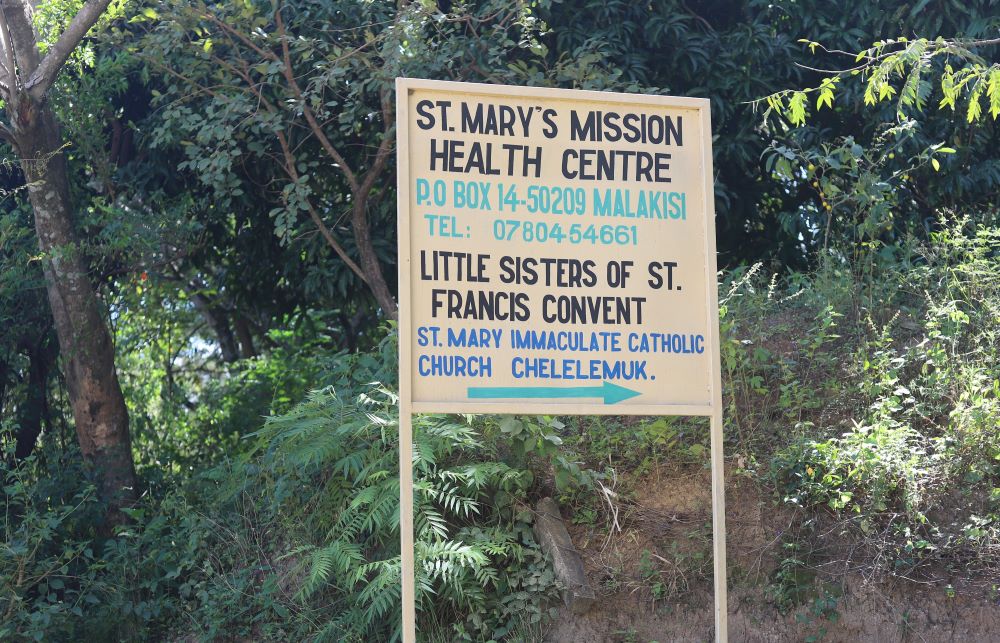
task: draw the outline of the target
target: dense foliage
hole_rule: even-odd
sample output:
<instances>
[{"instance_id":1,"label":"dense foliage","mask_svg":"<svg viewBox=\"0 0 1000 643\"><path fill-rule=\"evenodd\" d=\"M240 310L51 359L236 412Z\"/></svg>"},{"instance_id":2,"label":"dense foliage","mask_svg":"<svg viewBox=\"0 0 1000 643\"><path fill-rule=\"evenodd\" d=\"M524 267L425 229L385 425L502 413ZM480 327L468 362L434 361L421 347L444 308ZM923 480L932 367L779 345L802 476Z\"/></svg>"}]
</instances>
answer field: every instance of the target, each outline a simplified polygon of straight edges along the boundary
<instances>
[{"instance_id":1,"label":"dense foliage","mask_svg":"<svg viewBox=\"0 0 1000 643\"><path fill-rule=\"evenodd\" d=\"M395 208L393 79L399 76L704 96L712 99L720 261L727 452L732 470L762 487L793 517L780 545L787 553L767 581L769 601L787 611L812 596L820 562L846 559L868 579L892 576L948 585L956 578L987 589L1000 580L1000 457L1000 233L997 226L999 77L995 3L935 1L842 4L754 0L359 2L149 0L114 5L72 56L48 98L63 127L79 245L114 340L116 374L124 393L141 496L124 524L110 528L94 477L76 443L64 369L43 284L42 262L22 172L10 163L0 168L0 489L0 638L15 640L251 639L390 640L398 636L398 495L395 388ZM419 629L430 640L538 640L560 590L532 532L532 502L555 495L577 523L613 537L618 503L628 504L643 477L666 461L702 467L709 451L701 423L680 419L422 417L416 428ZM677 550L666 559L645 552L639 577L656 601L679 594L707 576L706 554ZM35 20L47 43L81 3L41 2Z\"/></svg>"},{"instance_id":2,"label":"dense foliage","mask_svg":"<svg viewBox=\"0 0 1000 643\"><path fill-rule=\"evenodd\" d=\"M260 430L248 436L243 455L199 472L158 499L131 510L134 523L99 544L93 541L100 514L94 494L77 467L29 459L14 471L4 488L7 510L1 571L4 638L30 637L80 640L160 637L180 628L204 639L231 636L277 639L314 636L326 640L386 640L399 636L399 534L395 396L373 381L392 377L394 346L386 341L380 354L339 357L312 383L329 382L284 414L270 417ZM482 433L466 421L425 416L416 424L415 467L420 606L425 630L455 624L447 638L490 639L533 627L542 618L540 599L553 591L555 580L534 540L525 503L531 475L499 460Z\"/></svg>"}]
</instances>

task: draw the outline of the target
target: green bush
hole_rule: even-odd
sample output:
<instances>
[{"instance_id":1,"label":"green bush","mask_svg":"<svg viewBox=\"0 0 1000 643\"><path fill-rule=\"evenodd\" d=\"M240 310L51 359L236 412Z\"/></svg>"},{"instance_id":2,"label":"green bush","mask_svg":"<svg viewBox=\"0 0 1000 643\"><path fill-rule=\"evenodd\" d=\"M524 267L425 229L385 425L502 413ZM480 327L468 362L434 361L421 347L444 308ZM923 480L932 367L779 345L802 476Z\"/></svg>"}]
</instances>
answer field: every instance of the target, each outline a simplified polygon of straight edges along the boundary
<instances>
[{"instance_id":1,"label":"green bush","mask_svg":"<svg viewBox=\"0 0 1000 643\"><path fill-rule=\"evenodd\" d=\"M375 381L395 368L395 348L390 336L375 354L343 355L324 363L320 377L331 385L314 391L246 437L240 453L176 486L160 500L150 496L128 513L132 521L104 539L93 529L101 512L91 489L48 471L39 473L26 464L11 472L6 488L5 556L0 562L2 637L73 640L140 640L165 637L345 640L393 640L400 636L398 411L396 395ZM478 433L472 417L419 416L414 423L415 517L419 626L423 635L451 640L488 640L514 637L544 621L546 599L557 589L551 568L533 538L526 495L535 476L527 470L503 463L496 449Z\"/></svg>"},{"instance_id":2,"label":"green bush","mask_svg":"<svg viewBox=\"0 0 1000 643\"><path fill-rule=\"evenodd\" d=\"M315 392L288 414L270 419L259 434L265 489L242 486L240 493L252 493L259 506L270 506L294 543L285 554L303 575L294 595L306 605L325 605L324 612L336 615L325 622L320 633L340 639L366 640L396 638L399 624L399 561L396 399L389 391L377 387L346 404L331 388ZM521 502L528 484L524 473L498 461L481 459L482 444L470 424L426 415L415 420L414 450L417 599L424 628L462 622L464 629L487 638L507 632L523 614L506 608L502 599L515 587L524 599L538 600L519 586L527 582L513 564L538 556ZM530 590L544 594L551 589L550 585Z\"/></svg>"},{"instance_id":3,"label":"green bush","mask_svg":"<svg viewBox=\"0 0 1000 643\"><path fill-rule=\"evenodd\" d=\"M862 311L868 330L852 345L853 360L844 360L845 378L854 382L847 394L851 401L840 405L851 413L849 429L836 436L802 435L776 452L768 475L785 502L812 510L823 507L854 526L853 533L875 553L870 558L884 571L907 575L933 561L978 572L1000 563L1000 490L1000 340L1000 279L1000 230L959 220L932 235L930 243L900 249L907 258L906 271L896 261L880 268L874 278L890 280L898 294L875 310Z\"/></svg>"},{"instance_id":4,"label":"green bush","mask_svg":"<svg viewBox=\"0 0 1000 643\"><path fill-rule=\"evenodd\" d=\"M72 465L72 460L58 464L67 465L46 468L33 456L3 474L2 484L4 512L0 528L0 640L70 640L80 633L79 624L82 616L100 602L104 586L102 574L103 565L93 548L94 527L102 515L94 487L85 481L81 467ZM9 463L12 453L3 454ZM39 470L43 474L33 481Z\"/></svg>"}]
</instances>

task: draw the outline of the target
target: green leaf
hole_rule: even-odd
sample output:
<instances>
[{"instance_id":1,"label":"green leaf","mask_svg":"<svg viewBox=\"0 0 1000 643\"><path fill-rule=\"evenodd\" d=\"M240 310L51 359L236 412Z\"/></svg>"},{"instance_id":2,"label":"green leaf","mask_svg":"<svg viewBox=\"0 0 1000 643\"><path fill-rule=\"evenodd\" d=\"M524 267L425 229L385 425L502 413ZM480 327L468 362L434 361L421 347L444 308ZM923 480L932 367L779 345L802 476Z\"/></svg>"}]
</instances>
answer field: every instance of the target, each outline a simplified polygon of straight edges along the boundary
<instances>
[{"instance_id":1,"label":"green leaf","mask_svg":"<svg viewBox=\"0 0 1000 643\"><path fill-rule=\"evenodd\" d=\"M561 492L566 491L570 488L572 478L569 472L563 469L556 472L555 479L557 490Z\"/></svg>"},{"instance_id":2,"label":"green leaf","mask_svg":"<svg viewBox=\"0 0 1000 643\"><path fill-rule=\"evenodd\" d=\"M805 107L806 101L806 93L801 91L795 91L789 101L787 112L787 117L792 124L798 126L804 124L806 119L806 111Z\"/></svg>"},{"instance_id":3,"label":"green leaf","mask_svg":"<svg viewBox=\"0 0 1000 643\"><path fill-rule=\"evenodd\" d=\"M990 103L990 114L996 120L1000 115L1000 68L991 69L988 79L986 93Z\"/></svg>"}]
</instances>

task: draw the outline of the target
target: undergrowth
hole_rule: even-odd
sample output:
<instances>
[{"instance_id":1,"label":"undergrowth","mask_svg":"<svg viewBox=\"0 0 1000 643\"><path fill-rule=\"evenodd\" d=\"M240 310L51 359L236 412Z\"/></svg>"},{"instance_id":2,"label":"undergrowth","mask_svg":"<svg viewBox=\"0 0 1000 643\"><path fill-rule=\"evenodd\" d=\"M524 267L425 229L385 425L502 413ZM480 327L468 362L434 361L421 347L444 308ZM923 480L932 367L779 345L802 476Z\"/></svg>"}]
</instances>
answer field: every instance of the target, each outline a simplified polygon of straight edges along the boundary
<instances>
[{"instance_id":1,"label":"undergrowth","mask_svg":"<svg viewBox=\"0 0 1000 643\"><path fill-rule=\"evenodd\" d=\"M1000 231L960 221L932 235L930 242L915 246L905 262L877 272L883 292L878 307L868 307L863 289L852 297L855 335L836 349L841 391L831 395L831 387L819 381L810 388L826 409L839 409L839 414L809 416L809 428L776 450L764 474L785 505L806 511L799 532L818 558L842 558L870 579L886 576L942 581L957 573L973 584L990 586L997 580L1000 531L1000 335L1000 278Z\"/></svg>"},{"instance_id":2,"label":"undergrowth","mask_svg":"<svg viewBox=\"0 0 1000 643\"><path fill-rule=\"evenodd\" d=\"M327 378L340 384L316 390L284 414L269 417L241 454L196 476L159 500L149 499L129 512L133 522L107 539L96 533L93 488L58 477L38 462L28 462L9 474L5 487L7 513L0 570L0 639L133 640L192 636L200 640L232 638L350 641L395 640L400 635L397 401L394 393L373 382L394 364L394 346L387 339L379 356L342 357ZM550 565L535 542L526 498L533 476L500 460L469 417L421 416L414 425L417 598L422 636L452 641L500 639L539 627L548 615L546 599L559 591ZM47 485L61 482L62 497L54 497Z\"/></svg>"},{"instance_id":3,"label":"undergrowth","mask_svg":"<svg viewBox=\"0 0 1000 643\"><path fill-rule=\"evenodd\" d=\"M831 251L816 272L769 277L760 265L726 273L720 292L727 459L731 469L774 491L775 518L786 522L765 594L782 612L801 606L817 641L835 621L839 579L860 571L867 580L890 576L936 582L954 593L953 579L988 588L997 582L1000 554L1000 231L958 220L923 241L879 250L860 263ZM376 352L317 358L280 351L242 367L241 374L212 388L227 404L203 415L220 435L207 449L227 455L210 468L185 469L200 460L196 421L188 417L179 457L154 476L155 462L143 463L150 491L130 513L132 522L110 535L99 532L101 509L76 453L45 442L29 460L3 470L4 515L0 530L0 638L7 640L133 640L159 638L369 641L399 638L399 539L395 346L390 336ZM574 523L605 543L628 526L645 477L664 466L708 467L707 427L703 421L683 419L422 416L415 424L414 452L419 628L428 641L540 639L559 587L532 534L530 507L540 495L556 495ZM611 576L607 587L641 586L655 607L707 580L706 557L660 543L639 557L633 580ZM253 426L235 398L274 388L270 403L255 398L249 408L270 408L271 416ZM288 361L307 362L294 381L283 379Z\"/></svg>"}]
</instances>

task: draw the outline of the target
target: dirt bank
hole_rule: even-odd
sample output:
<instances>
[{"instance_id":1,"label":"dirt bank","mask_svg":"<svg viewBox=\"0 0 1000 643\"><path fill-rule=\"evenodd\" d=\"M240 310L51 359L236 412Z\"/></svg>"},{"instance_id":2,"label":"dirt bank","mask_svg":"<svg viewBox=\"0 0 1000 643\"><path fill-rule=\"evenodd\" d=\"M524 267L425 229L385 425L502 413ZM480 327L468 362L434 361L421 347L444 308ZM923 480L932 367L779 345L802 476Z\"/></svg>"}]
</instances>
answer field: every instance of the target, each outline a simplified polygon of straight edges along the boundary
<instances>
[{"instance_id":1,"label":"dirt bank","mask_svg":"<svg viewBox=\"0 0 1000 643\"><path fill-rule=\"evenodd\" d=\"M897 580L870 581L848 564L837 566L837 572L824 573L825 561L809 561L809 565L790 564L797 554L787 548L784 535L794 518L748 479L730 476L727 495L730 591L728 605L730 641L881 641L1000 641L1000 607L990 591L953 591L946 582L920 583ZM599 597L596 606L584 616L562 613L547 633L548 642L664 643L668 641L711 641L714 630L712 612L710 500L709 472L701 468L660 468L637 482L634 488L645 490L640 500L617 502L619 530L614 527L614 512L607 512L591 524L569 525Z\"/></svg>"}]
</instances>

